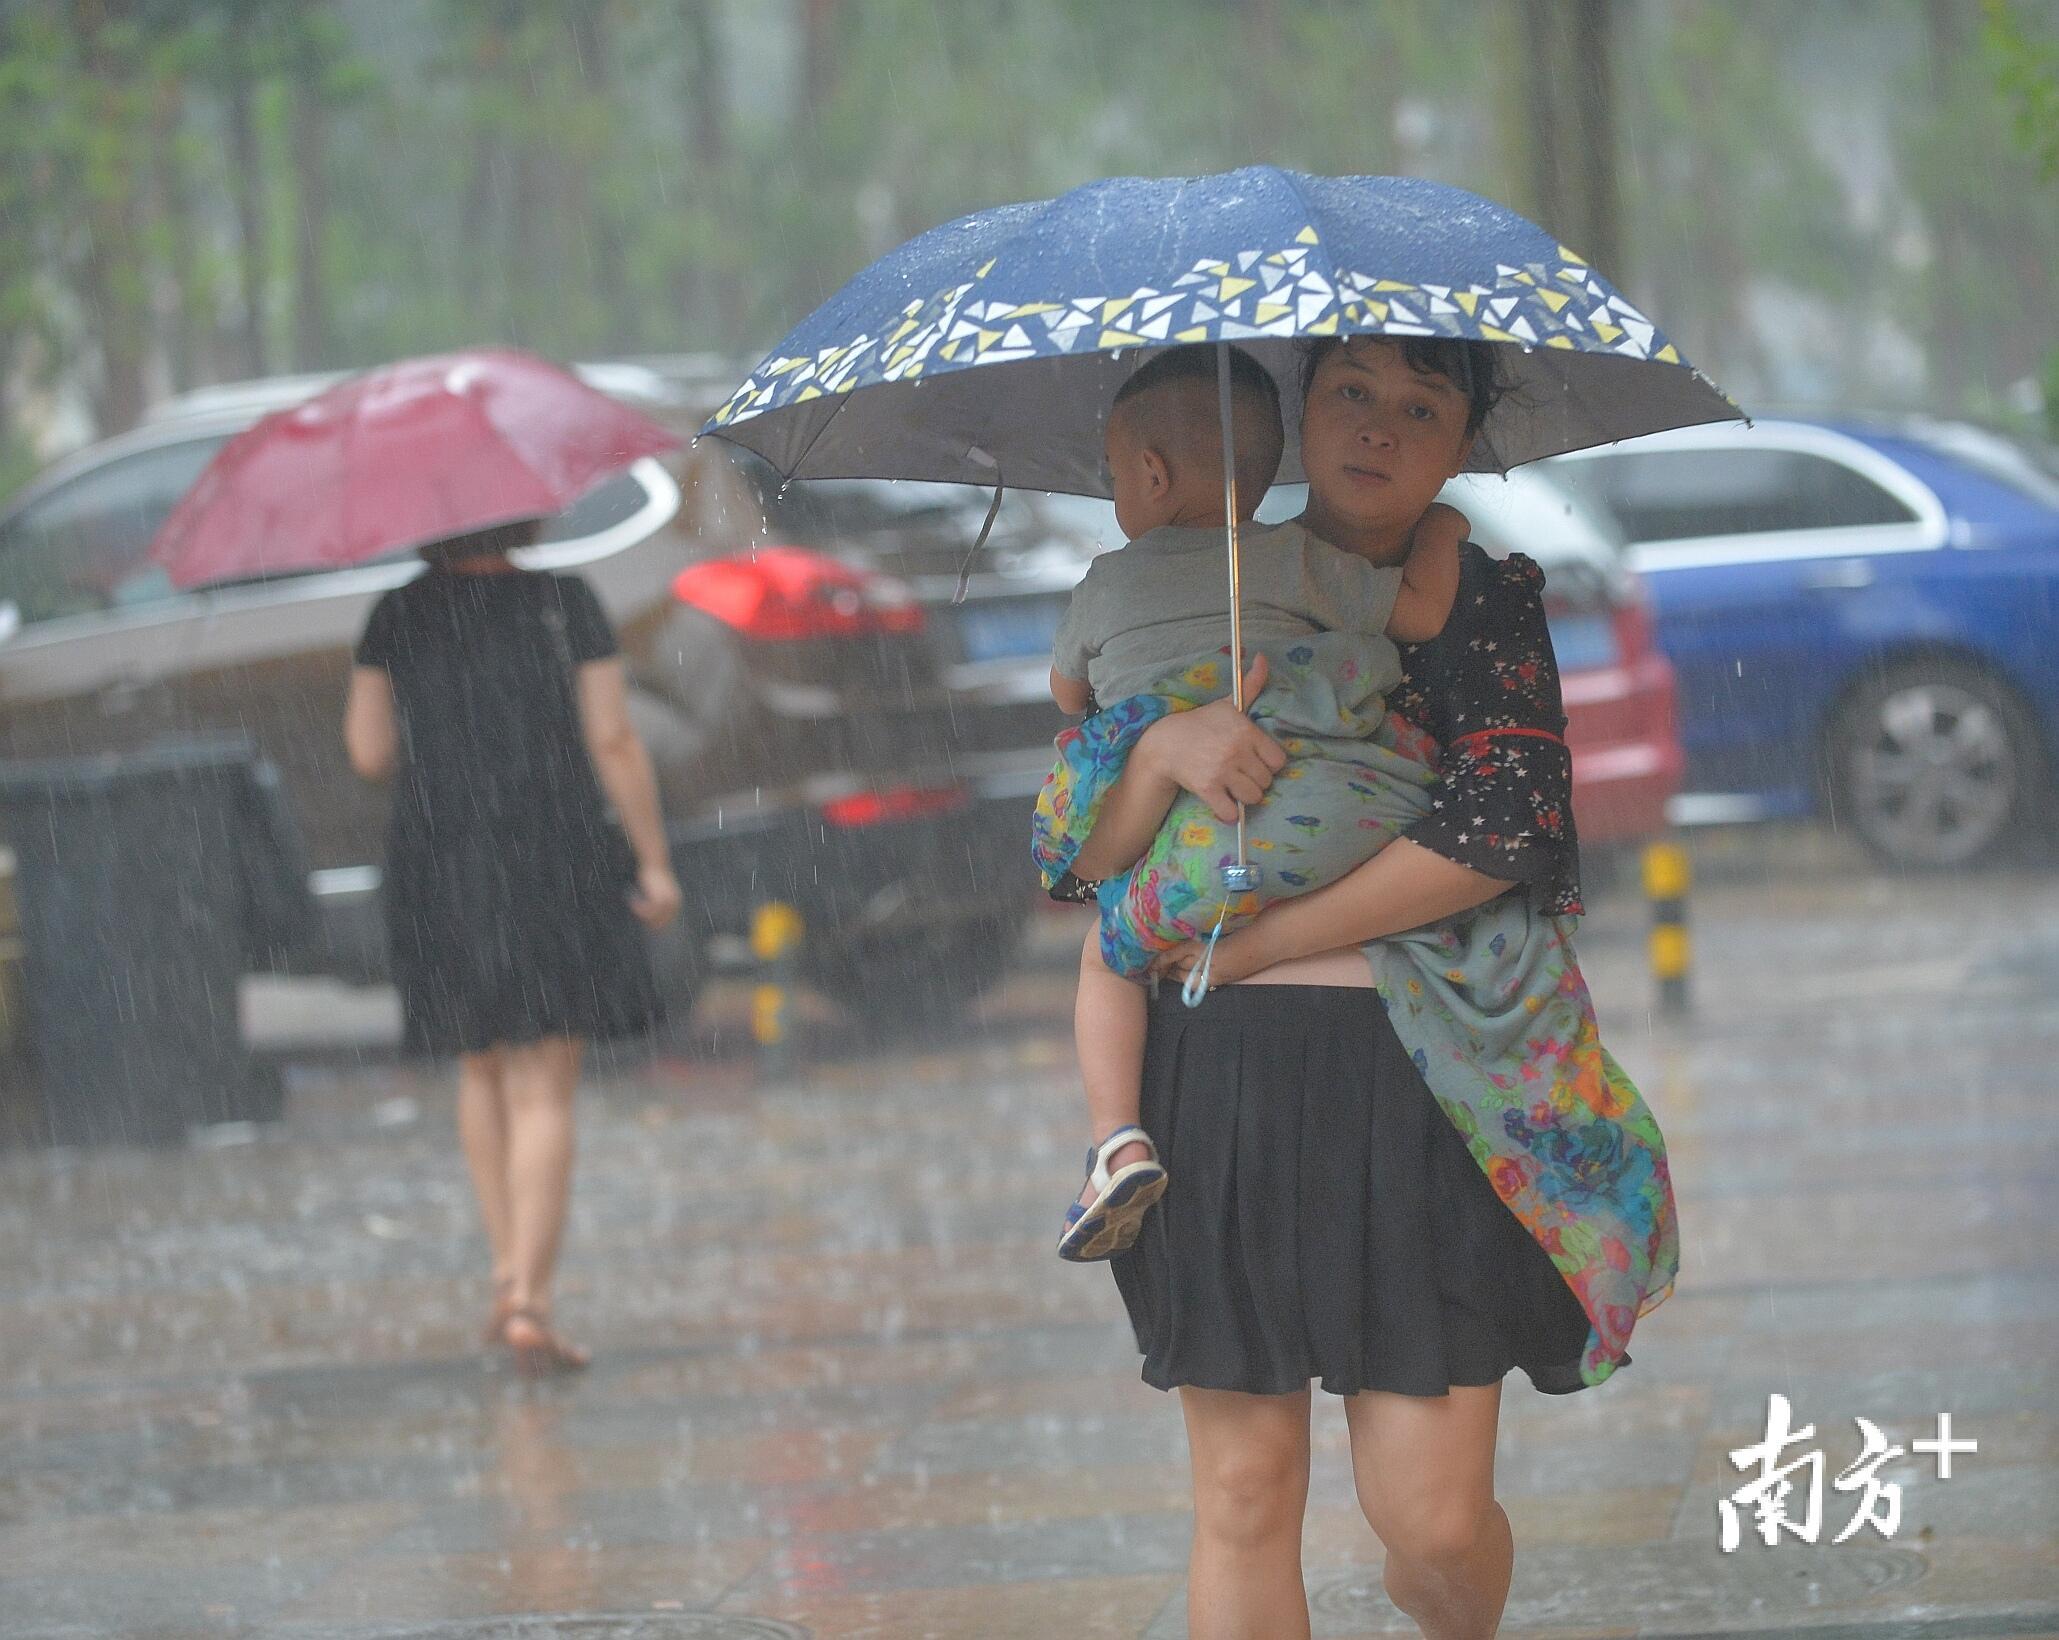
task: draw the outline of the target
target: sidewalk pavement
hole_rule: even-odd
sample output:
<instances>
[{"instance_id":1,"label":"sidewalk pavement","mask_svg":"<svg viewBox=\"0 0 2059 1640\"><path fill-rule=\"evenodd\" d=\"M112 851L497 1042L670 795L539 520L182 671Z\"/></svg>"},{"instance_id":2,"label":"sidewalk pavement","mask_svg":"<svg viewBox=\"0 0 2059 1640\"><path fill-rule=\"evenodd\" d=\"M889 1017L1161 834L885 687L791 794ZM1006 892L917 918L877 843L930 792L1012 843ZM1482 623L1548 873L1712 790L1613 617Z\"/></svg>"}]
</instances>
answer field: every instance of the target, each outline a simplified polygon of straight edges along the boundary
<instances>
[{"instance_id":1,"label":"sidewalk pavement","mask_svg":"<svg viewBox=\"0 0 2059 1640\"><path fill-rule=\"evenodd\" d=\"M740 995L712 996L693 1053L609 1070L587 1093L560 1315L597 1356L582 1379L525 1389L479 1349L483 1261L443 1080L348 1054L295 1070L285 1124L174 1153L0 1154L0 1636L515 1635L1166 1640L1181 1634L1189 1512L1177 1402L1146 1388L1107 1273L1060 1263L1050 1249L1082 1148L1065 1018L1078 923L1040 921L1039 959L948 1043L856 1046L819 1010L800 1076L766 1088L737 1053ZM1685 1232L1680 1290L1638 1328L1633 1366L1593 1392L1550 1398L1508 1378L1497 1480L1520 1550L1504 1635L2059 1636L2059 1227L2051 1187L2059 1157L2059 876L1893 882L1850 872L1714 885L1696 901L1698 1014L1678 1025L1650 1013L1636 901L1609 901L1584 946L1610 1042L1651 1099L1669 1139ZM1380 1592L1380 1551L1352 1502L1339 1409L1319 1395L1306 1555L1319 1637L1413 1632ZM1718 1548L1719 1502L1748 1482L1728 1454L1762 1439L1776 1390L1828 1458L1821 1541ZM1859 1416L1906 1450L1878 1472L1901 1489L1898 1529L1833 1544L1859 1499L1829 1482L1860 1451ZM1911 1446L1944 1414L1980 1444L1945 1477Z\"/></svg>"}]
</instances>

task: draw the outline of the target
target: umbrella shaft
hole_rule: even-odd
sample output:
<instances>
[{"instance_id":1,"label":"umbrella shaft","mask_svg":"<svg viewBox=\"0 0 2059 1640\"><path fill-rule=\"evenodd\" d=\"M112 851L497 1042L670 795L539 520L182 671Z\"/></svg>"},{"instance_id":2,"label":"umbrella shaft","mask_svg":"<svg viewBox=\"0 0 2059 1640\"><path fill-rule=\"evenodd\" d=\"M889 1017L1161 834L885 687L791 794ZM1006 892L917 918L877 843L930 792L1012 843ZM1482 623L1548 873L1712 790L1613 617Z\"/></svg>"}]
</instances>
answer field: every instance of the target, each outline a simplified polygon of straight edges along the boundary
<instances>
[{"instance_id":1,"label":"umbrella shaft","mask_svg":"<svg viewBox=\"0 0 2059 1640\"><path fill-rule=\"evenodd\" d=\"M1225 518L1229 578L1233 698L1238 710L1245 710L1241 634L1241 569L1232 386L1229 343L1218 343L1218 389L1222 450Z\"/></svg>"},{"instance_id":2,"label":"umbrella shaft","mask_svg":"<svg viewBox=\"0 0 2059 1640\"><path fill-rule=\"evenodd\" d=\"M1228 558L1233 698L1239 712L1246 710L1241 625L1241 570L1232 387L1229 343L1218 342L1218 389L1224 489L1224 511ZM1244 805L1238 804L1236 859L1240 868L1248 862Z\"/></svg>"}]
</instances>

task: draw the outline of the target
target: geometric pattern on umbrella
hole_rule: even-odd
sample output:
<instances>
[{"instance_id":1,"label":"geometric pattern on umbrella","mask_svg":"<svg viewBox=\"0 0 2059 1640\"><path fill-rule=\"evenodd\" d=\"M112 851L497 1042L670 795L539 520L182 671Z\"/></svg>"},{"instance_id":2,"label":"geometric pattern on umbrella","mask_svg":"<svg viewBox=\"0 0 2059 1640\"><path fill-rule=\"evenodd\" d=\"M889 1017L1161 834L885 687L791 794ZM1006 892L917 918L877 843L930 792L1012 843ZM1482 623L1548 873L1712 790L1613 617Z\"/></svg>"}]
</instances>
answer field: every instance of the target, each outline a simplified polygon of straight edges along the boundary
<instances>
[{"instance_id":1,"label":"geometric pattern on umbrella","mask_svg":"<svg viewBox=\"0 0 2059 1640\"><path fill-rule=\"evenodd\" d=\"M1327 274L1315 263L1316 229L1307 226L1291 248L1200 260L1166 290L1147 287L1119 295L1091 295L1029 302L980 300L977 293L991 260L970 280L928 299L911 301L892 331L826 347L812 357L784 356L766 360L712 417L715 428L833 393L921 376L934 365L996 364L1052 355L1168 344L1367 333L1448 337L1597 352L1678 365L1681 357L1652 322L1562 245L1553 264L1497 265L1498 285L1416 283L1352 271Z\"/></svg>"},{"instance_id":2,"label":"geometric pattern on umbrella","mask_svg":"<svg viewBox=\"0 0 2059 1640\"><path fill-rule=\"evenodd\" d=\"M927 230L861 270L777 345L702 428L754 449L786 477L895 477L1107 494L1098 463L1105 410L1146 349L1223 340L1246 344L1279 381L1289 438L1278 481L1299 478L1297 343L1325 335L1440 336L1500 345L1507 390L1468 461L1482 471L1673 427L1741 417L1739 407L1683 359L1657 326L1576 253L1520 214L1460 189L1415 178L1312 176L1266 166L1206 177L1102 179L1050 200L992 207Z\"/></svg>"}]
</instances>

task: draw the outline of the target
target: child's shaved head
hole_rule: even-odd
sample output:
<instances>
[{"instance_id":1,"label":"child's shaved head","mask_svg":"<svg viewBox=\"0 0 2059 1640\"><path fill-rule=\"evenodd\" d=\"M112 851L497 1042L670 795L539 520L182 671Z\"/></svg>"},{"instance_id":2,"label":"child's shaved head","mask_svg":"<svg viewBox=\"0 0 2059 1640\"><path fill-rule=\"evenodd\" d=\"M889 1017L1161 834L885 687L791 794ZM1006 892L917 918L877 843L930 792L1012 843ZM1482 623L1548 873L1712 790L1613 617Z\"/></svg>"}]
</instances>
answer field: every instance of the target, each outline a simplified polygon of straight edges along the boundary
<instances>
[{"instance_id":1,"label":"child's shaved head","mask_svg":"<svg viewBox=\"0 0 2059 1640\"><path fill-rule=\"evenodd\" d=\"M1219 492L1221 485L1221 444L1217 345L1197 343L1157 353L1128 378L1116 395L1110 417L1111 433L1157 451L1182 480L1206 476ZM1237 485L1241 511L1255 506L1271 485L1285 450L1278 389L1270 373L1247 351L1233 346L1229 350Z\"/></svg>"}]
</instances>

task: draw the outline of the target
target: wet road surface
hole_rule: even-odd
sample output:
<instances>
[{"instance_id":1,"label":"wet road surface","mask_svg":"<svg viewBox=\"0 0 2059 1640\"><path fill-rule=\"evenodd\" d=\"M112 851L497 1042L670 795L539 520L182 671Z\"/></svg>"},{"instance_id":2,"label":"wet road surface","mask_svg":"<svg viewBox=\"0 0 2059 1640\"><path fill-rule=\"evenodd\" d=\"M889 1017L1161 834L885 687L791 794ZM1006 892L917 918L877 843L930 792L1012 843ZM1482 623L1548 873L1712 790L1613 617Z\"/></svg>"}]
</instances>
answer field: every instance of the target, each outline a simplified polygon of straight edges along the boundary
<instances>
[{"instance_id":1,"label":"wet road surface","mask_svg":"<svg viewBox=\"0 0 2059 1640\"><path fill-rule=\"evenodd\" d=\"M654 1637L1177 1637L1189 1520L1177 1405L1143 1385L1109 1277L1050 1253L1083 1146L1066 1023L1079 923L1041 916L1033 960L952 1042L865 1046L818 1008L795 1076L763 1087L746 1053L742 991L711 995L683 1052L597 1074L586 1101L560 1317L598 1358L583 1379L526 1389L482 1353L483 1256L442 1079L333 1049L294 1066L286 1123L172 1152L0 1153L0 1636L636 1635ZM1505 1635L2059 1636L2059 872L1895 881L1785 833L1706 847L1715 873L1695 898L1698 1012L1682 1024L1653 1015L1635 898L1603 901L1582 947L1611 1045L1646 1091L1668 1136L1684 1225L1680 1290L1637 1330L1634 1365L1597 1390L1555 1399L1507 1379L1498 1478L1520 1549ZM1306 1553L1320 1637L1413 1631L1380 1593L1378 1546L1352 1506L1339 1410L1321 1396ZM1785 1394L1827 1460L1820 1541L1718 1548L1718 1503L1750 1479L1727 1454L1763 1438L1770 1392ZM1837 1543L1860 1498L1829 1483L1860 1452L1859 1416L1905 1450L1878 1473L1901 1488L1899 1529ZM318 997L295 1017L377 1034L380 1004L340 1009ZM1938 1435L1978 1439L1945 1477L1910 1441ZM1774 856L1775 876L1740 877L1738 859Z\"/></svg>"}]
</instances>

